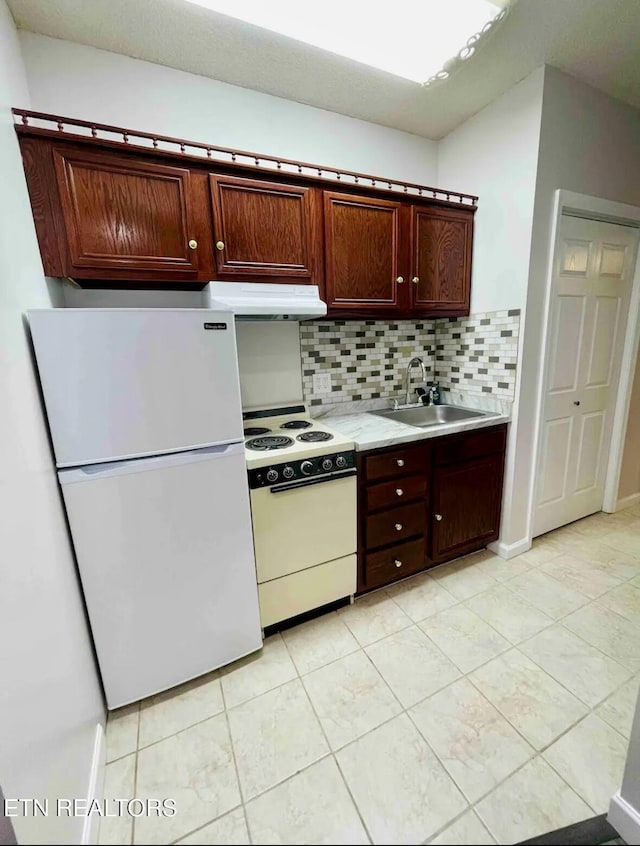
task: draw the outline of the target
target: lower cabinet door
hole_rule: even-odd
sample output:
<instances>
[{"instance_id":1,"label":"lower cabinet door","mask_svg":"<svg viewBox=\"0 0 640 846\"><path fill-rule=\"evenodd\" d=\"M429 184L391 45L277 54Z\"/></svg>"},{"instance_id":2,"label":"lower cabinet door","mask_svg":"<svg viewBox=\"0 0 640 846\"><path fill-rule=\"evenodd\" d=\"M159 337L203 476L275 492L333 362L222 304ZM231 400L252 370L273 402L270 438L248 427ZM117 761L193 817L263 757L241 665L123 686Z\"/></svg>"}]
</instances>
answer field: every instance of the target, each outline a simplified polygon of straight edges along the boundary
<instances>
[{"instance_id":1,"label":"lower cabinet door","mask_svg":"<svg viewBox=\"0 0 640 846\"><path fill-rule=\"evenodd\" d=\"M497 538L499 532L504 462L504 454L495 454L479 459L436 468L433 481L432 556L434 563L445 561L482 547Z\"/></svg>"},{"instance_id":2,"label":"lower cabinet door","mask_svg":"<svg viewBox=\"0 0 640 846\"><path fill-rule=\"evenodd\" d=\"M376 588L424 569L426 548L425 538L421 537L415 540L392 546L380 551L366 554L364 560L364 585L360 586L360 590L367 590Z\"/></svg>"}]
</instances>

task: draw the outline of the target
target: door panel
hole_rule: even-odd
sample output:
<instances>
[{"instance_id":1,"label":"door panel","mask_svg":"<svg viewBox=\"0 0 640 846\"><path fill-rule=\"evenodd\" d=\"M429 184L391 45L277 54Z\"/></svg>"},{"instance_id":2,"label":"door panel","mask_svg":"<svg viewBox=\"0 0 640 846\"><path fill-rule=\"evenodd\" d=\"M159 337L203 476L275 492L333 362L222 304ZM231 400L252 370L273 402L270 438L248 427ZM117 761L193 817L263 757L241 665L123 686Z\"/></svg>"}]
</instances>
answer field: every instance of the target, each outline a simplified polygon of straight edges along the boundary
<instances>
[{"instance_id":1,"label":"door panel","mask_svg":"<svg viewBox=\"0 0 640 846\"><path fill-rule=\"evenodd\" d=\"M412 211L412 268L411 303L414 310L468 313L470 292L472 229L472 216L462 211L441 209L427 209L413 206Z\"/></svg>"},{"instance_id":2,"label":"door panel","mask_svg":"<svg viewBox=\"0 0 640 846\"><path fill-rule=\"evenodd\" d=\"M539 504L548 504L562 499L565 494L568 469L569 447L573 425L572 417L553 420L545 427L543 449L542 447L543 461L541 468L541 486L539 494Z\"/></svg>"},{"instance_id":3,"label":"door panel","mask_svg":"<svg viewBox=\"0 0 640 846\"><path fill-rule=\"evenodd\" d=\"M401 204L393 201L372 199L324 191L327 308L335 310L356 308L360 311L388 310L401 307L402 291L406 289L405 278L400 274L401 258L401 237L400 228Z\"/></svg>"},{"instance_id":4,"label":"door panel","mask_svg":"<svg viewBox=\"0 0 640 846\"><path fill-rule=\"evenodd\" d=\"M115 275L134 277L136 272L176 273L177 278L196 278L199 268L197 242L202 227L192 207L190 171L184 168L160 166L154 163L102 153L54 150L54 161L69 251L69 275L96 277L101 270L107 277ZM189 246L190 241L197 244L194 249Z\"/></svg>"},{"instance_id":5,"label":"door panel","mask_svg":"<svg viewBox=\"0 0 640 846\"><path fill-rule=\"evenodd\" d=\"M540 453L538 463L534 537L601 509L611 434L612 410L616 397L638 235L633 228L563 215L561 220L552 289Z\"/></svg>"},{"instance_id":6,"label":"door panel","mask_svg":"<svg viewBox=\"0 0 640 846\"><path fill-rule=\"evenodd\" d=\"M610 385L612 368L614 361L615 341L618 336L618 323L620 311L621 299L612 297L597 297L595 303L595 312L591 342L591 353L586 376L586 387L601 387Z\"/></svg>"},{"instance_id":7,"label":"door panel","mask_svg":"<svg viewBox=\"0 0 640 846\"><path fill-rule=\"evenodd\" d=\"M302 283L310 281L315 269L315 189L225 176L209 175L213 207L217 270L220 277L291 277L291 281Z\"/></svg>"},{"instance_id":8,"label":"door panel","mask_svg":"<svg viewBox=\"0 0 640 846\"><path fill-rule=\"evenodd\" d=\"M502 453L475 460L437 468L434 473L433 500L434 518L432 528L433 546L433 562L447 560L472 548L480 548L496 538L499 528L504 457Z\"/></svg>"},{"instance_id":9,"label":"door panel","mask_svg":"<svg viewBox=\"0 0 640 846\"><path fill-rule=\"evenodd\" d=\"M554 329L554 347L551 359L549 386L550 392L573 390L577 388L580 344L584 321L585 311L585 298L581 296L558 296Z\"/></svg>"},{"instance_id":10,"label":"door panel","mask_svg":"<svg viewBox=\"0 0 640 846\"><path fill-rule=\"evenodd\" d=\"M576 470L575 492L583 492L596 486L598 478L598 469L600 465L602 437L605 421L605 412L598 411L588 414L583 414L580 421L580 429Z\"/></svg>"}]
</instances>

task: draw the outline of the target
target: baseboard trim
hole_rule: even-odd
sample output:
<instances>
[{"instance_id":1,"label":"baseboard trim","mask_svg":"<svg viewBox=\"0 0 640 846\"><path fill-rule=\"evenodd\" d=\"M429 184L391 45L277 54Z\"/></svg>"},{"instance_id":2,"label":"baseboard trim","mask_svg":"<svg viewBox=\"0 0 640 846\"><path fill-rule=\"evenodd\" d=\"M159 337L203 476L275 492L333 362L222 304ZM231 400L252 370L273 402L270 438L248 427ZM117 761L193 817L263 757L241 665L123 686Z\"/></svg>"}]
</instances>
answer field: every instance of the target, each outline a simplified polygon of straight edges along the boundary
<instances>
[{"instance_id":1,"label":"baseboard trim","mask_svg":"<svg viewBox=\"0 0 640 846\"><path fill-rule=\"evenodd\" d=\"M106 751L105 734L102 724L98 723L96 727L93 753L87 795L89 800L95 799L100 801L103 795L105 766L106 762ZM82 846L92 846L98 842L98 833L100 818L99 814L90 814L85 819L82 835Z\"/></svg>"},{"instance_id":2,"label":"baseboard trim","mask_svg":"<svg viewBox=\"0 0 640 846\"><path fill-rule=\"evenodd\" d=\"M640 492L617 500L615 507L615 512L619 511L637 504L640 503Z\"/></svg>"},{"instance_id":3,"label":"baseboard trim","mask_svg":"<svg viewBox=\"0 0 640 846\"><path fill-rule=\"evenodd\" d=\"M511 544L505 544L504 542L498 541L490 544L486 547L504 559L508 560L517 556L529 550L532 545L531 539L525 538Z\"/></svg>"},{"instance_id":4,"label":"baseboard trim","mask_svg":"<svg viewBox=\"0 0 640 846\"><path fill-rule=\"evenodd\" d=\"M607 818L609 822L627 844L636 844L640 843L640 813L623 798L618 791L611 799Z\"/></svg>"}]
</instances>

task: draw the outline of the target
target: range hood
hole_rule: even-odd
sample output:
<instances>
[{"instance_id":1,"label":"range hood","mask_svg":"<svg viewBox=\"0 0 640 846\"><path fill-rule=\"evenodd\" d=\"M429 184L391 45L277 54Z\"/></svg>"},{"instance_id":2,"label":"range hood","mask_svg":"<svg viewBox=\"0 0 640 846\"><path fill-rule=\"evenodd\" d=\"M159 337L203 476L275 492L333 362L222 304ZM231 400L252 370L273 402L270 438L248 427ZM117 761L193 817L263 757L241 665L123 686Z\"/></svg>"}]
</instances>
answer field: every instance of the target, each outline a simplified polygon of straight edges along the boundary
<instances>
[{"instance_id":1,"label":"range hood","mask_svg":"<svg viewBox=\"0 0 640 846\"><path fill-rule=\"evenodd\" d=\"M206 308L231 310L238 318L251 319L278 319L301 320L325 316L327 312L327 305L320 298L318 285L272 284L268 283L211 281L204 289L205 303Z\"/></svg>"}]
</instances>

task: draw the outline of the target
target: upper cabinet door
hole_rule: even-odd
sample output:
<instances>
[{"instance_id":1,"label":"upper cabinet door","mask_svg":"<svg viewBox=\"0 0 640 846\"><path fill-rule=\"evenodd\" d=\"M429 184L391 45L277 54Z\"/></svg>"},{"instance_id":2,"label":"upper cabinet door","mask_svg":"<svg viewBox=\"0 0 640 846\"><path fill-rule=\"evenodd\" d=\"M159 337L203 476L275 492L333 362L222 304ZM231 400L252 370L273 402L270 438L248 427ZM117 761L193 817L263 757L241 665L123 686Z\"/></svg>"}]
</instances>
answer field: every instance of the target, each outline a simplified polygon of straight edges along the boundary
<instances>
[{"instance_id":1,"label":"upper cabinet door","mask_svg":"<svg viewBox=\"0 0 640 846\"><path fill-rule=\"evenodd\" d=\"M206 233L201 218L195 211L189 169L169 167L143 160L117 156L104 152L55 150L53 151L55 171L66 234L67 275L84 278L196 280L198 276L201 257L197 243Z\"/></svg>"},{"instance_id":2,"label":"upper cabinet door","mask_svg":"<svg viewBox=\"0 0 640 846\"><path fill-rule=\"evenodd\" d=\"M219 277L262 277L300 283L315 282L316 246L319 234L315 208L316 190L311 188L210 174L210 185L214 214L214 228L216 263Z\"/></svg>"},{"instance_id":3,"label":"upper cabinet door","mask_svg":"<svg viewBox=\"0 0 640 846\"><path fill-rule=\"evenodd\" d=\"M444 209L426 209L414 205L412 212L412 263L411 294L412 310L422 313L468 314L470 302L473 212Z\"/></svg>"},{"instance_id":4,"label":"upper cabinet door","mask_svg":"<svg viewBox=\"0 0 640 846\"><path fill-rule=\"evenodd\" d=\"M402 204L392 201L324 191L325 250L325 283L328 309L335 314L345 311L365 313L386 312L401 309L403 292L406 288L405 279L400 272L404 257L401 222Z\"/></svg>"}]
</instances>

